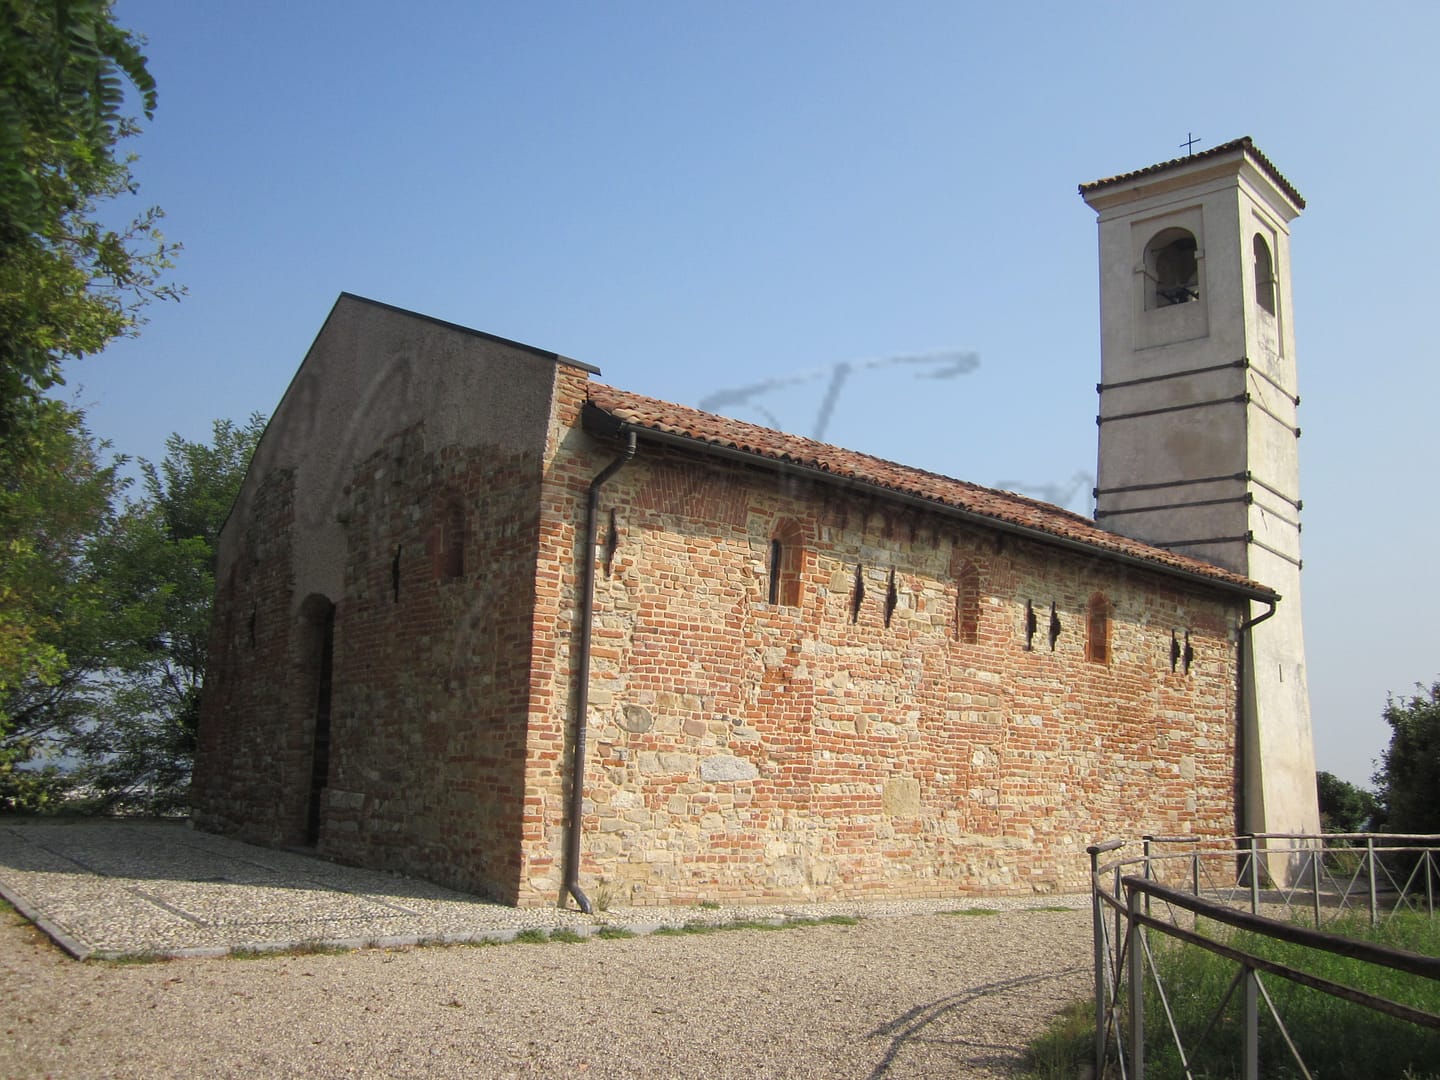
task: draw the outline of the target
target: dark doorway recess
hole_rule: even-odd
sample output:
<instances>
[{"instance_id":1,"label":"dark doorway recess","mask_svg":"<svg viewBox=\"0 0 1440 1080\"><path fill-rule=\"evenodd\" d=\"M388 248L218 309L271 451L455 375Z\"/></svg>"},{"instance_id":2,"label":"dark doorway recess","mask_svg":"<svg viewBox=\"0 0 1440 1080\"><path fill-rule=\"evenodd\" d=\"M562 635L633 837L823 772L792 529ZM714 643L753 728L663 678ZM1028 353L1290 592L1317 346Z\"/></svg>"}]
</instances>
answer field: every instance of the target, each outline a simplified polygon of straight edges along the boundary
<instances>
[{"instance_id":1,"label":"dark doorway recess","mask_svg":"<svg viewBox=\"0 0 1440 1080\"><path fill-rule=\"evenodd\" d=\"M330 730L335 612L334 605L325 601L323 612L316 612L310 625L318 640L318 662L316 666L316 686L310 780L305 837L306 846L315 846L319 839L322 801L328 781L330 753Z\"/></svg>"}]
</instances>

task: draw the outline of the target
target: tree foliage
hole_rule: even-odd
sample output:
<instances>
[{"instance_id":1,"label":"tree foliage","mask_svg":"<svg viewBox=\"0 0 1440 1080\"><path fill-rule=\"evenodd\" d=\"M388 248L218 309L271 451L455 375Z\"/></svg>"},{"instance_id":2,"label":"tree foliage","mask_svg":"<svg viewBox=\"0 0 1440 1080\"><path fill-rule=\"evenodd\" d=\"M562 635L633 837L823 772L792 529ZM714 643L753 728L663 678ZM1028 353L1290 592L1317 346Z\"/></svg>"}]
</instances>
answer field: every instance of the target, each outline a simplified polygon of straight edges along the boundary
<instances>
[{"instance_id":1,"label":"tree foliage","mask_svg":"<svg viewBox=\"0 0 1440 1080\"><path fill-rule=\"evenodd\" d=\"M113 503L125 486L114 463L101 464L102 449L84 429L82 414L54 400L37 402L26 452L16 455L0 444L4 481L0 483L0 630L0 804L37 806L56 794L56 784L42 783L43 773L17 774L14 766L30 760L41 745L57 736L68 723L85 674L105 646L102 588L88 569L88 552L93 539L109 527Z\"/></svg>"},{"instance_id":2,"label":"tree foliage","mask_svg":"<svg viewBox=\"0 0 1440 1080\"><path fill-rule=\"evenodd\" d=\"M1431 834L1440 833L1440 679L1427 688L1418 683L1413 697L1389 698L1383 715L1391 730L1390 745L1382 754L1374 778L1385 815L1385 829L1390 832Z\"/></svg>"},{"instance_id":3,"label":"tree foliage","mask_svg":"<svg viewBox=\"0 0 1440 1080\"><path fill-rule=\"evenodd\" d=\"M1367 831L1375 824L1378 807L1375 795L1370 791L1350 783L1326 771L1319 771L1316 775L1319 806L1322 827L1325 832L1346 833Z\"/></svg>"},{"instance_id":4,"label":"tree foliage","mask_svg":"<svg viewBox=\"0 0 1440 1080\"><path fill-rule=\"evenodd\" d=\"M130 158L117 154L117 144L137 131L136 122L124 116L126 82L135 89L146 118L153 114L157 91L135 36L113 24L110 0L0 0L0 442L26 444L42 391L60 382L63 361L93 354L140 323L140 308L155 298L177 298L180 290L162 280L174 251L157 228L162 212L150 207L120 227L108 227L98 216L102 203L136 193Z\"/></svg>"},{"instance_id":5,"label":"tree foliage","mask_svg":"<svg viewBox=\"0 0 1440 1080\"><path fill-rule=\"evenodd\" d=\"M8 763L0 777L0 805L41 810L64 795L67 786L94 810L174 811L184 804L191 769L214 588L215 543L264 427L264 418L255 414L242 427L225 420L214 422L210 442L193 442L172 434L160 463L140 462L140 491L120 504L122 486L113 467L97 467L93 441L76 444L71 462L55 459L54 499L32 508L34 546L53 556L63 534L63 558L51 561L55 571L30 583L42 592L32 604L45 618L29 613L16 624L46 628L31 651L47 662L17 662L17 676L0 691L0 750ZM71 765L64 778L43 767L46 753ZM25 493L31 501L45 488L29 487ZM78 483L89 471L96 478L88 487ZM74 506L82 489L89 500Z\"/></svg>"},{"instance_id":6,"label":"tree foliage","mask_svg":"<svg viewBox=\"0 0 1440 1080\"><path fill-rule=\"evenodd\" d=\"M92 546L89 563L106 596L106 617L114 629L102 667L91 675L87 721L73 730L66 747L83 761L76 778L107 808L120 807L166 813L183 806L192 766L215 584L215 545L266 421L257 413L240 427L225 419L213 423L210 443L192 442L174 434L166 441L167 454L158 465L141 462L143 496L127 505L112 529Z\"/></svg>"}]
</instances>

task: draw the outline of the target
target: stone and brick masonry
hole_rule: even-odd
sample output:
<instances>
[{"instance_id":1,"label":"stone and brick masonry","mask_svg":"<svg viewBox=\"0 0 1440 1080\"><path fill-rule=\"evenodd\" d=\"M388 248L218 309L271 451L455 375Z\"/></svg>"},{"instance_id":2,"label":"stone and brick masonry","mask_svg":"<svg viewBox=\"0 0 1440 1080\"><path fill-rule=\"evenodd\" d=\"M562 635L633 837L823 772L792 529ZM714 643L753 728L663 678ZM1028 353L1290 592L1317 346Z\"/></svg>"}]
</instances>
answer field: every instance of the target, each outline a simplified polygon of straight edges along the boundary
<instances>
[{"instance_id":1,"label":"stone and brick masonry","mask_svg":"<svg viewBox=\"0 0 1440 1080\"><path fill-rule=\"evenodd\" d=\"M945 507L765 465L764 455L711 455L702 441L640 439L638 454L602 490L579 880L593 900L628 903L934 896L1083 888L1087 842L1121 832L1229 834L1235 829L1236 631L1258 586L1204 565L1126 541L1122 559L1085 519L1017 497L964 487L1044 528L1022 535ZM294 497L306 454L258 456L221 568L194 791L196 824L264 843L304 845L343 861L403 871L527 906L561 900L577 672L574 665L586 489L621 444L585 428L585 403L623 418L627 404L705 417L597 385L581 366L530 358L549 408L544 430L524 439L441 441L420 410L358 448L328 511L344 531L343 586L326 596L299 578ZM270 426L305 447L283 405ZM860 470L901 468L849 454ZM732 435L763 431L710 416ZM1043 529L1069 533L1067 544L1045 542Z\"/></svg>"}]
</instances>

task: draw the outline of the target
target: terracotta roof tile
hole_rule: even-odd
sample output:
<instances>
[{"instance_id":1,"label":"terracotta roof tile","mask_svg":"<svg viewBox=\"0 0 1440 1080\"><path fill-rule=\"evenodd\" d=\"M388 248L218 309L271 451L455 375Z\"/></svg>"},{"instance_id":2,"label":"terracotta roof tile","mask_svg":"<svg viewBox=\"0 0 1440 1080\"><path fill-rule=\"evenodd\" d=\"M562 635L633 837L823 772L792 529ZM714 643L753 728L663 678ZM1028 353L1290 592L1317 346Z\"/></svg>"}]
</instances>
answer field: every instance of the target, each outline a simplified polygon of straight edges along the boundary
<instances>
[{"instance_id":1,"label":"terracotta roof tile","mask_svg":"<svg viewBox=\"0 0 1440 1080\"><path fill-rule=\"evenodd\" d=\"M616 423L638 430L672 436L727 452L737 452L833 476L837 482L856 482L981 517L1094 549L1097 555L1111 554L1182 574L1255 593L1273 595L1272 591L1242 576L1202 561L1102 530L1094 521L1051 504L910 467L809 439L591 382L589 389L589 404Z\"/></svg>"},{"instance_id":2,"label":"terracotta roof tile","mask_svg":"<svg viewBox=\"0 0 1440 1080\"><path fill-rule=\"evenodd\" d=\"M1174 159L1137 170L1079 185L1081 195L1104 188L1162 172L1172 168L1215 157L1237 150L1244 150L1270 178L1302 211L1305 207L1305 200L1296 189L1255 145L1249 135L1187 156Z\"/></svg>"}]
</instances>

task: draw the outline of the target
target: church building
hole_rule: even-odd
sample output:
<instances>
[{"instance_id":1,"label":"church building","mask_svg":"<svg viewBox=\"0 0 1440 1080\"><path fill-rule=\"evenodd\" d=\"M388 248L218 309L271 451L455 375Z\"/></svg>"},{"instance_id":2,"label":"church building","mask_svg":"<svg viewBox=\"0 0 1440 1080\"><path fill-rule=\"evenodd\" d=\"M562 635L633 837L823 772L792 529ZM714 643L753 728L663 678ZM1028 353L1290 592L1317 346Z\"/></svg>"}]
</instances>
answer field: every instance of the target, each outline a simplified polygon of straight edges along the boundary
<instances>
[{"instance_id":1,"label":"church building","mask_svg":"<svg viewBox=\"0 0 1440 1080\"><path fill-rule=\"evenodd\" d=\"M1097 518L609 386L585 363L345 293L340 297L274 413L218 544L217 595L192 797L196 826L366 866L396 870L519 905L835 899L1083 889L1088 842L1114 835L1301 831L1315 826L1313 770L1300 624L1294 361L1288 282L1288 225L1304 202L1248 139L1081 188L1100 220L1103 333Z\"/></svg>"}]
</instances>

